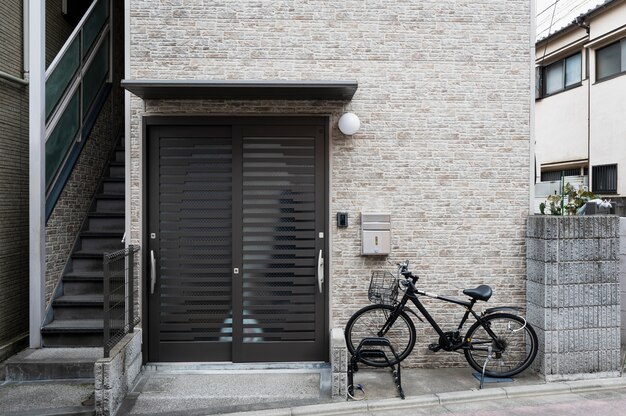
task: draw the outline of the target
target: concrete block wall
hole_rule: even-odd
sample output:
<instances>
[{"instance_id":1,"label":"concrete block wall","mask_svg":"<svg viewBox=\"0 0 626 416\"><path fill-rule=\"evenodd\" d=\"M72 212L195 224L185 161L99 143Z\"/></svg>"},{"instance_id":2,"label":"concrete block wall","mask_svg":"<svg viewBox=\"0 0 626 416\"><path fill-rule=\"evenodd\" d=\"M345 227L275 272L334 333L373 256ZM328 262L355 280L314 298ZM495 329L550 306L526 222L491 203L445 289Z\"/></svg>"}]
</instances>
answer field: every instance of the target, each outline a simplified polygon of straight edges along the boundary
<instances>
[{"instance_id":1,"label":"concrete block wall","mask_svg":"<svg viewBox=\"0 0 626 416\"><path fill-rule=\"evenodd\" d=\"M536 330L539 340L539 351L534 365L548 380L590 377L615 376L619 374L620 345L620 301L618 252L619 242L619 218L614 216L575 216L571 217L541 216L531 216L528 220L527 243L527 317Z\"/></svg>"},{"instance_id":2,"label":"concrete block wall","mask_svg":"<svg viewBox=\"0 0 626 416\"><path fill-rule=\"evenodd\" d=\"M0 361L15 352L14 347L24 340L28 330L29 274L28 275L29 245L28 200L29 196L28 179L29 174L28 159L28 86L23 86L0 79L0 156L0 256ZM0 70L18 78L23 78L23 41L22 37L23 5L22 0L8 0L0 2Z\"/></svg>"},{"instance_id":3,"label":"concrete block wall","mask_svg":"<svg viewBox=\"0 0 626 416\"><path fill-rule=\"evenodd\" d=\"M196 114L201 115L298 115L327 114L331 125L329 143L330 219L339 211L350 213L350 227L340 230L332 220L329 225L331 251L326 261L330 266L330 328L343 328L351 314L367 304L367 289L372 269L394 270L387 261L411 260L423 289L447 295L460 295L463 289L484 283L494 286L494 295L488 304L525 304L525 236L530 176L529 135L531 44L529 2L488 0L356 1L253 0L204 2L133 0L130 4L130 79L279 80L358 80L359 88L351 102L191 100L140 100L134 96L130 106L131 242L141 244L142 115ZM392 253L389 258L361 257L360 213L364 211L388 211L392 217ZM418 323L418 345L406 365L425 366L466 365L461 355L425 353L428 344L437 340L435 332ZM452 329L464 310L441 303L428 303L435 317ZM353 111L361 118L362 128L352 137L342 136L335 124L344 111Z\"/></svg>"}]
</instances>

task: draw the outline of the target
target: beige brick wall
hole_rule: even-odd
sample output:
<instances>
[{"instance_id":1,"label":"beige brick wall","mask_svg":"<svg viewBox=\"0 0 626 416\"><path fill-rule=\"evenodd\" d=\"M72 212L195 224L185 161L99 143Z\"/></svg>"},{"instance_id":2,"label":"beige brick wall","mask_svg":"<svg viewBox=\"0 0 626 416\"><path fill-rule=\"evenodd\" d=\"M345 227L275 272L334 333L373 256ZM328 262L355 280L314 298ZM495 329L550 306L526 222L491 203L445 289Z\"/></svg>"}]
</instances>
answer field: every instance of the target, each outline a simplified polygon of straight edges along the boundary
<instances>
[{"instance_id":1,"label":"beige brick wall","mask_svg":"<svg viewBox=\"0 0 626 416\"><path fill-rule=\"evenodd\" d=\"M529 188L530 3L526 1L467 0L445 1L291 1L265 0L209 3L186 0L159 2L137 0L131 1L131 79L337 80L357 79L359 88L351 103L319 102L142 101L134 98L131 107L132 241L139 242L141 227L141 114L327 114L332 116L330 147L330 219L339 211L350 212L350 228L337 229L331 220L330 287L331 326L343 327L351 313L367 303L366 292L371 269L392 269L385 259L360 257L360 212L369 210L388 211L392 213L392 261L410 259L421 276L421 287L440 294L457 295L464 288L487 282L495 287L492 303L524 305L524 240ZM415 365L459 364L460 358L454 354L430 356L422 350L437 338L418 322L418 352L412 358ZM361 130L351 138L341 135L335 123L344 110L354 111L362 121ZM460 309L434 303L433 314L443 322L462 313Z\"/></svg>"},{"instance_id":2,"label":"beige brick wall","mask_svg":"<svg viewBox=\"0 0 626 416\"><path fill-rule=\"evenodd\" d=\"M0 273L0 349L10 340L28 331L28 199L28 88L4 81L0 79ZM22 78L23 55L22 32L22 0L9 0L0 2L0 70L16 77Z\"/></svg>"}]
</instances>

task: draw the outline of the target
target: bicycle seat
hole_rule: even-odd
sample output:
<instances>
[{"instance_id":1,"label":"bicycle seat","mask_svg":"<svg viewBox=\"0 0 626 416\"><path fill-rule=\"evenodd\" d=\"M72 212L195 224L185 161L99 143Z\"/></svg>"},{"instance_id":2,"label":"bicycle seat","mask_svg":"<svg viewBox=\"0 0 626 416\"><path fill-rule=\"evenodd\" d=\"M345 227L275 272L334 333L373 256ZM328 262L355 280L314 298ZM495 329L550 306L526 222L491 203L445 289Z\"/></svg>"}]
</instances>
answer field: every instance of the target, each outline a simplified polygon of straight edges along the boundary
<instances>
[{"instance_id":1,"label":"bicycle seat","mask_svg":"<svg viewBox=\"0 0 626 416\"><path fill-rule=\"evenodd\" d=\"M488 301L492 294L492 290L490 286L486 285L480 285L473 289L467 289L463 290L463 294L467 295L476 300Z\"/></svg>"}]
</instances>

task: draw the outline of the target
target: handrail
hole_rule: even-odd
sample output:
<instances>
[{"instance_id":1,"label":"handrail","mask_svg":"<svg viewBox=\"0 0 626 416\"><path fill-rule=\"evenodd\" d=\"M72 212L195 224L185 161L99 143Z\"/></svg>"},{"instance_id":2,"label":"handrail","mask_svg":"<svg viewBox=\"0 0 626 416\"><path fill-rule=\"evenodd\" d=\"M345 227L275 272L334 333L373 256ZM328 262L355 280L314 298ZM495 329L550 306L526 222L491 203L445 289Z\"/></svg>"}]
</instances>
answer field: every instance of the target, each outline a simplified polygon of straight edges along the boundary
<instances>
[{"instance_id":1,"label":"handrail","mask_svg":"<svg viewBox=\"0 0 626 416\"><path fill-rule=\"evenodd\" d=\"M110 90L111 68L111 4L111 0L93 0L86 12L46 71L46 121L45 132L46 154L46 222L50 215L77 160L85 141L94 125L96 117Z\"/></svg>"},{"instance_id":2,"label":"handrail","mask_svg":"<svg viewBox=\"0 0 626 416\"><path fill-rule=\"evenodd\" d=\"M111 349L128 333L133 333L135 325L139 322L139 317L134 317L134 293L135 277L133 272L135 254L140 250L140 246L130 245L126 248L103 256L103 340L104 358L108 358Z\"/></svg>"},{"instance_id":3,"label":"handrail","mask_svg":"<svg viewBox=\"0 0 626 416\"><path fill-rule=\"evenodd\" d=\"M81 31L86 21L90 16L99 0L94 0L85 13L62 47L46 70L45 76L47 81L50 75L54 70L73 42Z\"/></svg>"}]
</instances>

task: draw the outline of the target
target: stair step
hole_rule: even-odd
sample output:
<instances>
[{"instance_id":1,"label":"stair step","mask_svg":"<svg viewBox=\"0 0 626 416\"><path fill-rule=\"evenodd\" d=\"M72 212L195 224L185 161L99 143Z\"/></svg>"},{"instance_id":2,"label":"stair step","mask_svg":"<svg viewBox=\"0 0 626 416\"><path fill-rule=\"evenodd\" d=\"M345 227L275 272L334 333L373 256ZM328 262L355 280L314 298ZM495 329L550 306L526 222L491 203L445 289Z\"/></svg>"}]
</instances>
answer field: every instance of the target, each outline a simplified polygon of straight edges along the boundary
<instances>
[{"instance_id":1,"label":"stair step","mask_svg":"<svg viewBox=\"0 0 626 416\"><path fill-rule=\"evenodd\" d=\"M90 306L97 305L102 307L103 301L103 294L84 294L82 295L63 295L57 298L53 301L53 305L58 306L73 306L77 307L82 306Z\"/></svg>"},{"instance_id":2,"label":"stair step","mask_svg":"<svg viewBox=\"0 0 626 416\"><path fill-rule=\"evenodd\" d=\"M108 250L88 251L82 250L80 251L76 251L71 254L71 271L76 272L82 272L89 271L87 272L103 271L103 255L114 251L116 250Z\"/></svg>"},{"instance_id":3,"label":"stair step","mask_svg":"<svg viewBox=\"0 0 626 416\"><path fill-rule=\"evenodd\" d=\"M90 212L88 215L87 230L92 231L118 232L123 235L125 226L125 216L124 212Z\"/></svg>"},{"instance_id":4,"label":"stair step","mask_svg":"<svg viewBox=\"0 0 626 416\"><path fill-rule=\"evenodd\" d=\"M124 248L124 244L122 241L123 233L118 232L96 231L85 231L80 233L80 246L81 250L89 251L100 250L107 252L112 252L120 250Z\"/></svg>"},{"instance_id":5,"label":"stair step","mask_svg":"<svg viewBox=\"0 0 626 416\"><path fill-rule=\"evenodd\" d=\"M53 348L62 347L102 347L103 339L103 323L102 319L73 319L69 320L55 320L44 326L41 331L44 347L49 347Z\"/></svg>"},{"instance_id":6,"label":"stair step","mask_svg":"<svg viewBox=\"0 0 626 416\"><path fill-rule=\"evenodd\" d=\"M125 194L99 194L94 196L95 202L95 212L125 212Z\"/></svg>"},{"instance_id":7,"label":"stair step","mask_svg":"<svg viewBox=\"0 0 626 416\"><path fill-rule=\"evenodd\" d=\"M104 178L102 182L102 194L118 194L123 195L125 192L125 177L111 177L109 178Z\"/></svg>"},{"instance_id":8,"label":"stair step","mask_svg":"<svg viewBox=\"0 0 626 416\"><path fill-rule=\"evenodd\" d=\"M113 161L109 163L109 177L124 177L125 175L125 162Z\"/></svg>"},{"instance_id":9,"label":"stair step","mask_svg":"<svg viewBox=\"0 0 626 416\"><path fill-rule=\"evenodd\" d=\"M94 363L103 356L103 348L54 348L26 349L5 361L6 381L24 381L66 379L89 379L94 377Z\"/></svg>"}]
</instances>

